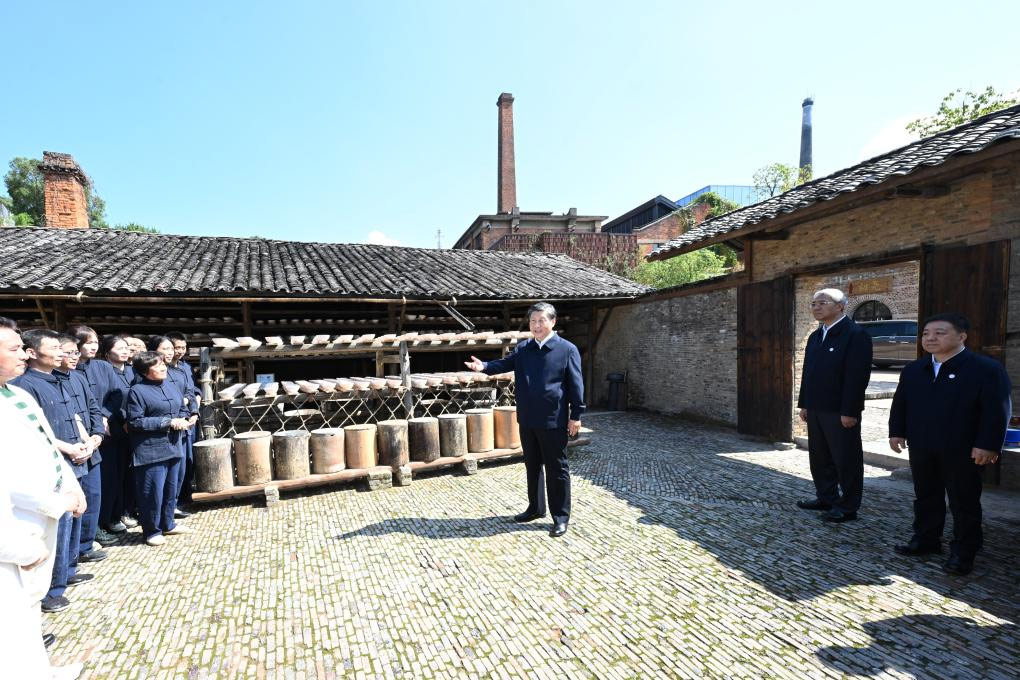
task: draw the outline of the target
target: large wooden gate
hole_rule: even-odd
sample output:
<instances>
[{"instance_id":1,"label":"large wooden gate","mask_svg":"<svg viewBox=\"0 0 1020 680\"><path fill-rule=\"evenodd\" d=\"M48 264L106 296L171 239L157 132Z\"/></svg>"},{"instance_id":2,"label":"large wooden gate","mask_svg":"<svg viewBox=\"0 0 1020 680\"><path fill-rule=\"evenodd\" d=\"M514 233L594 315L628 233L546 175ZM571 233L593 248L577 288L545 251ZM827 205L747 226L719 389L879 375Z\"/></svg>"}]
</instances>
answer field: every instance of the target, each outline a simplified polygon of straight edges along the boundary
<instances>
[{"instance_id":1,"label":"large wooden gate","mask_svg":"<svg viewBox=\"0 0 1020 680\"><path fill-rule=\"evenodd\" d=\"M793 374L793 311L794 297L793 278L788 276L764 282L743 285L738 290L737 342L738 354L737 380L738 390L738 432L765 437L773 441L790 441L792 436Z\"/></svg>"},{"instance_id":2,"label":"large wooden gate","mask_svg":"<svg viewBox=\"0 0 1020 680\"><path fill-rule=\"evenodd\" d=\"M1010 246L1008 239L979 245L929 250L924 253L920 274L919 322L933 314L945 312L959 312L970 321L971 327L966 344L971 349L1003 361L1006 331Z\"/></svg>"}]
</instances>

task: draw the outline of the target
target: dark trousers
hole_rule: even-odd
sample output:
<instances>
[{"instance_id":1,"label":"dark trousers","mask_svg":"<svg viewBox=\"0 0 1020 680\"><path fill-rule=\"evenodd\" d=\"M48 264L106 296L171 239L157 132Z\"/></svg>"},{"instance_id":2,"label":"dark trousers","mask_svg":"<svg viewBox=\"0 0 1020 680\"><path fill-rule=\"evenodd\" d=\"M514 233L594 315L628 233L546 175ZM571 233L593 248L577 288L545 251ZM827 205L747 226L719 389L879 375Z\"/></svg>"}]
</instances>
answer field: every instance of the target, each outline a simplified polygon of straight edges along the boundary
<instances>
[{"instance_id":1,"label":"dark trousers","mask_svg":"<svg viewBox=\"0 0 1020 680\"><path fill-rule=\"evenodd\" d=\"M191 428L185 431L181 439L182 449L184 453L183 457L182 464L179 470L178 489L178 503L187 503L191 501L193 481L194 454L195 428Z\"/></svg>"},{"instance_id":2,"label":"dark trousers","mask_svg":"<svg viewBox=\"0 0 1020 680\"><path fill-rule=\"evenodd\" d=\"M569 471L566 450L568 436L565 428L543 429L519 427L520 437L527 477L528 505L527 512L535 513L544 516L546 512L546 494L548 495L549 509L554 522L568 522L571 504Z\"/></svg>"},{"instance_id":3,"label":"dark trousers","mask_svg":"<svg viewBox=\"0 0 1020 680\"><path fill-rule=\"evenodd\" d=\"M78 549L81 524L81 519L72 517L71 513L65 513L58 522L58 528L54 563L50 587L46 597L58 597L63 595L66 590L68 579L76 574L78 558Z\"/></svg>"},{"instance_id":4,"label":"dark trousers","mask_svg":"<svg viewBox=\"0 0 1020 680\"><path fill-rule=\"evenodd\" d=\"M175 524L173 516L176 507L178 472L181 462L181 457L171 459L134 467L137 499L139 510L139 520L143 529L143 537L148 538L174 528Z\"/></svg>"},{"instance_id":5,"label":"dark trousers","mask_svg":"<svg viewBox=\"0 0 1020 680\"><path fill-rule=\"evenodd\" d=\"M86 499L87 507L85 512L80 519L81 527L80 531L79 542L76 546L79 555L83 555L92 551L99 523L102 491L101 476L101 463L91 466L86 474L78 480Z\"/></svg>"},{"instance_id":6,"label":"dark trousers","mask_svg":"<svg viewBox=\"0 0 1020 680\"><path fill-rule=\"evenodd\" d=\"M106 528L118 522L125 513L125 480L129 472L130 454L129 440L125 437L106 437L100 449L102 454L101 469L102 493L99 521L100 526Z\"/></svg>"},{"instance_id":7,"label":"dark trousers","mask_svg":"<svg viewBox=\"0 0 1020 680\"><path fill-rule=\"evenodd\" d=\"M860 418L853 428L842 427L840 414L807 410L807 421L809 444L809 462L818 500L844 512L857 512L861 504L863 488L863 455Z\"/></svg>"},{"instance_id":8,"label":"dark trousers","mask_svg":"<svg viewBox=\"0 0 1020 680\"><path fill-rule=\"evenodd\" d=\"M949 498L949 507L953 517L953 538L950 544L951 551L969 560L981 549L983 540L982 525L982 511L980 501L982 486L981 467L970 458L970 451L939 451L910 447L908 451L915 493L913 530L915 536L920 542L930 545L941 543L945 520L946 507L945 498Z\"/></svg>"}]
</instances>

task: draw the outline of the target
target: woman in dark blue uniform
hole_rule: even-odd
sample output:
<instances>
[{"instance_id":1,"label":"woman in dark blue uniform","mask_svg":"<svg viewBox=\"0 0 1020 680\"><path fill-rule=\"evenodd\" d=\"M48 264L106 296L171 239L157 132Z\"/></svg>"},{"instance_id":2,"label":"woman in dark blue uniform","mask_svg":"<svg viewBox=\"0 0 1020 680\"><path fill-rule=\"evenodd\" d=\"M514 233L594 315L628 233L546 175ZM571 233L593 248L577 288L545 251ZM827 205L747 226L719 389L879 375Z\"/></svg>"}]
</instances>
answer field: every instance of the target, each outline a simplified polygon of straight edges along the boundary
<instances>
[{"instance_id":1,"label":"woman in dark blue uniform","mask_svg":"<svg viewBox=\"0 0 1020 680\"><path fill-rule=\"evenodd\" d=\"M182 394L167 378L167 366L156 352L145 352L136 356L133 362L133 369L139 381L129 390L125 412L129 433L140 518L146 543L152 546L163 545L165 535L188 533L189 528L175 524L174 515L176 506L177 476L181 461L181 436L188 426L187 414Z\"/></svg>"},{"instance_id":2,"label":"woman in dark blue uniform","mask_svg":"<svg viewBox=\"0 0 1020 680\"><path fill-rule=\"evenodd\" d=\"M117 541L115 534L123 533L128 527L125 518L133 527L138 523L127 516L129 499L125 497L125 482L129 473L131 453L124 417L124 409L128 392L134 381L133 369L126 363L129 351L124 335L108 335L101 340L97 356L90 364L103 367L94 374L109 377L109 383L102 386L102 396L100 408L107 420L107 435L101 447L102 457L102 500L99 519L100 529L96 538L102 545ZM134 492L130 496L131 510L133 506Z\"/></svg>"}]
</instances>

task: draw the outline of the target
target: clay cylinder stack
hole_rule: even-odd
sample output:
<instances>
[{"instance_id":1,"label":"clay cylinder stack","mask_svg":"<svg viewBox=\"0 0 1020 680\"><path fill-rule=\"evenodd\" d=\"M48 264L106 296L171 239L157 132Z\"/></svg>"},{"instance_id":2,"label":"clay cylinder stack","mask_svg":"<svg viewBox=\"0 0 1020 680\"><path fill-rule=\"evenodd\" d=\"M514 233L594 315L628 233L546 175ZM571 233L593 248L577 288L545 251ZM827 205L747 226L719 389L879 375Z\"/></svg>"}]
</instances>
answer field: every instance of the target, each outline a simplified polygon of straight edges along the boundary
<instances>
[{"instance_id":1,"label":"clay cylinder stack","mask_svg":"<svg viewBox=\"0 0 1020 680\"><path fill-rule=\"evenodd\" d=\"M349 425L344 428L345 450L346 464L348 468L357 469L371 468L377 466L376 435L377 427L373 424L362 424L358 425Z\"/></svg>"},{"instance_id":2,"label":"clay cylinder stack","mask_svg":"<svg viewBox=\"0 0 1020 680\"><path fill-rule=\"evenodd\" d=\"M235 435L233 439L238 485L251 485L269 482L272 478L271 433L263 431L252 431Z\"/></svg>"},{"instance_id":3,"label":"clay cylinder stack","mask_svg":"<svg viewBox=\"0 0 1020 680\"><path fill-rule=\"evenodd\" d=\"M379 464L391 467L395 469L409 463L408 432L408 424L406 420L389 420L378 423L378 452Z\"/></svg>"},{"instance_id":4,"label":"clay cylinder stack","mask_svg":"<svg viewBox=\"0 0 1020 680\"><path fill-rule=\"evenodd\" d=\"M229 488L233 486L233 465L231 457L231 441L227 439L209 439L194 443L194 457L196 488L201 492L213 493Z\"/></svg>"},{"instance_id":5,"label":"clay cylinder stack","mask_svg":"<svg viewBox=\"0 0 1020 680\"><path fill-rule=\"evenodd\" d=\"M316 474L325 474L345 470L345 443L344 430L340 428L324 428L312 431L310 436L309 447L312 460L312 471Z\"/></svg>"},{"instance_id":6,"label":"clay cylinder stack","mask_svg":"<svg viewBox=\"0 0 1020 680\"><path fill-rule=\"evenodd\" d=\"M429 463L440 457L440 432L438 419L433 417L411 418L408 422L409 451L411 460Z\"/></svg>"},{"instance_id":7,"label":"clay cylinder stack","mask_svg":"<svg viewBox=\"0 0 1020 680\"><path fill-rule=\"evenodd\" d=\"M466 420L468 443L468 452L477 453L491 451L494 447L493 420L493 410L488 408L475 408L466 410Z\"/></svg>"},{"instance_id":8,"label":"clay cylinder stack","mask_svg":"<svg viewBox=\"0 0 1020 680\"><path fill-rule=\"evenodd\" d=\"M495 448L502 449L514 449L520 447L520 440L519 429L517 419L516 407L510 406L501 406L494 409L494 442Z\"/></svg>"},{"instance_id":9,"label":"clay cylinder stack","mask_svg":"<svg viewBox=\"0 0 1020 680\"><path fill-rule=\"evenodd\" d=\"M438 417L439 423L440 447L441 455L445 457L462 457L468 453L466 418L465 414L443 414Z\"/></svg>"},{"instance_id":10,"label":"clay cylinder stack","mask_svg":"<svg viewBox=\"0 0 1020 680\"><path fill-rule=\"evenodd\" d=\"M310 475L309 456L309 433L304 430L291 430L278 432L273 435L273 445L276 479L285 480L298 479Z\"/></svg>"}]
</instances>

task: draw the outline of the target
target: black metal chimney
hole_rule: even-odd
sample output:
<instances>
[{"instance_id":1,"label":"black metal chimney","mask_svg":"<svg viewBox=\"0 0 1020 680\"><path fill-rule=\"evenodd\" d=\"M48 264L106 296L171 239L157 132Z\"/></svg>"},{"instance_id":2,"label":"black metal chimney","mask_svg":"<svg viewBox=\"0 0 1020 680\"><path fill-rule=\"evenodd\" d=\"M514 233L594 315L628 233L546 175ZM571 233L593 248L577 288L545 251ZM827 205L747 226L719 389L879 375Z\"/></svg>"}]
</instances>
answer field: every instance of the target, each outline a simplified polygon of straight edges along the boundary
<instances>
[{"instance_id":1,"label":"black metal chimney","mask_svg":"<svg viewBox=\"0 0 1020 680\"><path fill-rule=\"evenodd\" d=\"M802 106L802 122L799 165L802 177L806 180L810 179L812 172L811 168L812 162L812 115L813 99L810 97L803 99Z\"/></svg>"}]
</instances>

